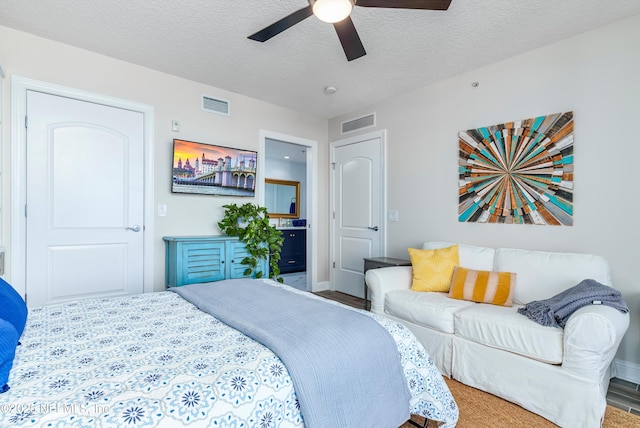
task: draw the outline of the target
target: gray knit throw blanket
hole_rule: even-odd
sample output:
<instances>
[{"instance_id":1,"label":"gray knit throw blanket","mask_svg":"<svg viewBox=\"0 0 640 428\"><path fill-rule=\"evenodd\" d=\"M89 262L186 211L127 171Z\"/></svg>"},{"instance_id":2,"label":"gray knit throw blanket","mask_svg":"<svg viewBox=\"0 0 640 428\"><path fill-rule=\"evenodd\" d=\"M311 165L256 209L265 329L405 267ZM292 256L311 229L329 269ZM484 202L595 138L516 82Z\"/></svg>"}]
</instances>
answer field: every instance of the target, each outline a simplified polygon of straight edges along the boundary
<instances>
[{"instance_id":1,"label":"gray knit throw blanket","mask_svg":"<svg viewBox=\"0 0 640 428\"><path fill-rule=\"evenodd\" d=\"M518 313L526 316L530 319L544 326L551 326L564 328L571 314L583 306L594 304L600 304L612 307L624 313L628 313L628 306L624 301L620 292L608 286L603 285L592 279L585 279L575 286L568 289L546 300L534 301L528 303L522 308L518 308Z\"/></svg>"}]
</instances>

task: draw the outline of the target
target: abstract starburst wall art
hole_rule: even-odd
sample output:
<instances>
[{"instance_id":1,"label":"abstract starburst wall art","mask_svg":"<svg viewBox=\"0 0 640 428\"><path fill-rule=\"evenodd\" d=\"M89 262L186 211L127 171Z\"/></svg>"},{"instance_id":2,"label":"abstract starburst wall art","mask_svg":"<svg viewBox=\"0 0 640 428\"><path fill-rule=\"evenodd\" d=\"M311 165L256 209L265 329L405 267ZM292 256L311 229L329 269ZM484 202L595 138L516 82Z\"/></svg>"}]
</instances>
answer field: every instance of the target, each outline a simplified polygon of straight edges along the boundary
<instances>
[{"instance_id":1,"label":"abstract starburst wall art","mask_svg":"<svg viewBox=\"0 0 640 428\"><path fill-rule=\"evenodd\" d=\"M459 132L459 222L553 225L573 226L573 157L574 129L573 112L564 112Z\"/></svg>"}]
</instances>

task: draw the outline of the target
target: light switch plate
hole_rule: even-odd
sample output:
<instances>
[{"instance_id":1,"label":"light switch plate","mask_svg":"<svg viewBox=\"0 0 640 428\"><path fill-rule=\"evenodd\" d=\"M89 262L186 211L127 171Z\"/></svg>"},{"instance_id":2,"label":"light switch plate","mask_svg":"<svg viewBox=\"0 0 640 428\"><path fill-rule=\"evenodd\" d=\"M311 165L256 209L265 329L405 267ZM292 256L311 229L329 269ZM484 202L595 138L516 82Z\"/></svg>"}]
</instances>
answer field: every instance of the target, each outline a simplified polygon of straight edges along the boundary
<instances>
[{"instance_id":1,"label":"light switch plate","mask_svg":"<svg viewBox=\"0 0 640 428\"><path fill-rule=\"evenodd\" d=\"M391 222L397 222L398 220L398 211L396 210L389 210L388 213L388 221Z\"/></svg>"}]
</instances>

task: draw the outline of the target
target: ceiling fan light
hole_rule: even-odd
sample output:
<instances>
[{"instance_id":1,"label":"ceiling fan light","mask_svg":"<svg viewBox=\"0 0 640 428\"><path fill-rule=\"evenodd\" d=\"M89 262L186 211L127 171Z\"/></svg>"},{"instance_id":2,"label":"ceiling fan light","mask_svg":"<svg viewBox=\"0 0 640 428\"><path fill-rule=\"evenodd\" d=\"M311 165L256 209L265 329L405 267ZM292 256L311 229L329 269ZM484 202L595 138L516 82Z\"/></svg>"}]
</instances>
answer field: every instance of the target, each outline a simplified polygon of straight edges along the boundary
<instances>
[{"instance_id":1,"label":"ceiling fan light","mask_svg":"<svg viewBox=\"0 0 640 428\"><path fill-rule=\"evenodd\" d=\"M312 8L314 15L319 19L325 22L331 23L335 23L343 20L350 15L352 8L353 10L354 0L317 0L313 2Z\"/></svg>"}]
</instances>

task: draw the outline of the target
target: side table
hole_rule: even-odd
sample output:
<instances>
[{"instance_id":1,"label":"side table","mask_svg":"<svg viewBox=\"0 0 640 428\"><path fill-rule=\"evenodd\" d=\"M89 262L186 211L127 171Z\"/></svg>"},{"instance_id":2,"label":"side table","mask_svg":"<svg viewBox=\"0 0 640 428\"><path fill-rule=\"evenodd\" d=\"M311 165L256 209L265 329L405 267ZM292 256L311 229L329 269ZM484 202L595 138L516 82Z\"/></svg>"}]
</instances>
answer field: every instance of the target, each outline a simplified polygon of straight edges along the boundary
<instances>
[{"instance_id":1,"label":"side table","mask_svg":"<svg viewBox=\"0 0 640 428\"><path fill-rule=\"evenodd\" d=\"M366 274L367 270L387 267L398 266L410 266L411 264L410 260L393 258L387 257L375 257L373 258L364 258L364 268L363 275L367 275ZM364 287L364 309L369 311L370 307L368 297L368 288L366 282L366 276L365 276Z\"/></svg>"}]
</instances>

